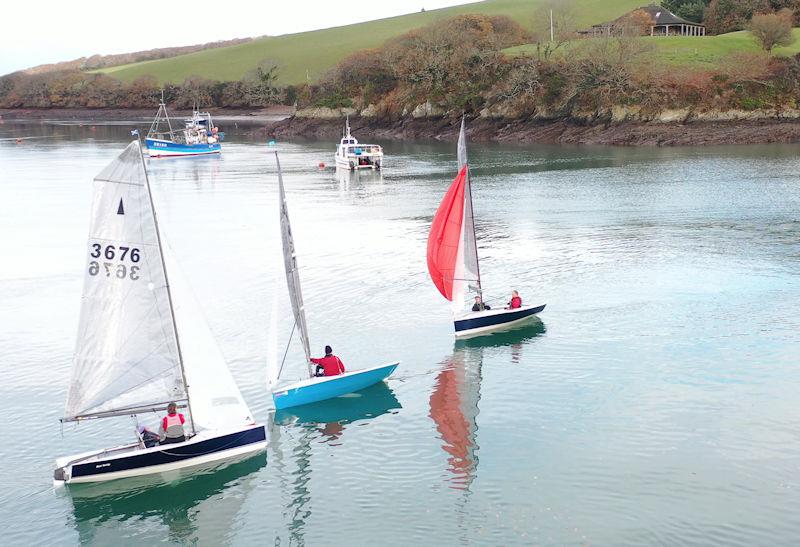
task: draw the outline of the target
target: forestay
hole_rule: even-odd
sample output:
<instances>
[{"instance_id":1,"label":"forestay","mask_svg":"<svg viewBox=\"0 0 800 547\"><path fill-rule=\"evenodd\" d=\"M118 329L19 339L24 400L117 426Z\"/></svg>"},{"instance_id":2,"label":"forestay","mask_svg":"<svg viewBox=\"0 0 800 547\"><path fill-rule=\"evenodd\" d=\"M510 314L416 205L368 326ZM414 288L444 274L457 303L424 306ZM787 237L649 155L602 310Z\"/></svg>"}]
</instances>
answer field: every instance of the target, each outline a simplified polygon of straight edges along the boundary
<instances>
[{"instance_id":1,"label":"forestay","mask_svg":"<svg viewBox=\"0 0 800 547\"><path fill-rule=\"evenodd\" d=\"M94 179L94 196L85 264L86 269L77 340L64 420L130 413L161 408L168 402L185 400L187 396L181 373L180 358L155 219L139 142L134 141Z\"/></svg>"},{"instance_id":2,"label":"forestay","mask_svg":"<svg viewBox=\"0 0 800 547\"><path fill-rule=\"evenodd\" d=\"M292 234L281 169L277 152L275 153L278 171L279 197L279 212L284 262L287 284L295 321L295 328L298 332L303 346L306 362L310 362L310 349L307 326L301 289L295 248ZM310 365L308 374L313 375Z\"/></svg>"}]
</instances>

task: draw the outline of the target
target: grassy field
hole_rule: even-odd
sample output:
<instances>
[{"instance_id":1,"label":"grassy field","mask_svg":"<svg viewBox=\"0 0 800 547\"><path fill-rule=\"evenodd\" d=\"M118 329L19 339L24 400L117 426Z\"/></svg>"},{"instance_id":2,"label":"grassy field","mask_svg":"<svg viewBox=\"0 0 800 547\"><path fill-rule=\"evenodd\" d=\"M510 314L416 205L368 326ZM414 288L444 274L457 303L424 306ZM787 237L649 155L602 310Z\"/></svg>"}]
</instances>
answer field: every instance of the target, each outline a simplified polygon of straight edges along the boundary
<instances>
[{"instance_id":1,"label":"grassy field","mask_svg":"<svg viewBox=\"0 0 800 547\"><path fill-rule=\"evenodd\" d=\"M228 81L239 79L263 61L274 61L279 67L279 84L295 84L305 82L307 78L313 82L345 57L358 50L377 47L388 39L443 18L466 13L478 13L492 15L508 15L530 29L534 24L535 12L546 0L486 0L481 2L346 26L288 35L263 38L244 44L203 51L176 57L107 68L101 71L127 82L143 75L153 75L161 82L179 83L191 76L199 76L210 79ZM643 4L643 0L576 0L575 18L577 24L582 27L613 19Z\"/></svg>"},{"instance_id":2,"label":"grassy field","mask_svg":"<svg viewBox=\"0 0 800 547\"><path fill-rule=\"evenodd\" d=\"M693 66L707 68L714 68L718 66L721 60L732 53L749 52L757 53L761 49L748 31L740 31L716 36L694 37L673 36L667 37L644 37L640 39L652 45L653 51L646 55L654 61L684 66ZM772 54L780 56L788 56L800 53L800 27L793 30L795 41L791 46L775 48ZM525 45L505 50L509 55L534 54L535 50L535 45Z\"/></svg>"}]
</instances>

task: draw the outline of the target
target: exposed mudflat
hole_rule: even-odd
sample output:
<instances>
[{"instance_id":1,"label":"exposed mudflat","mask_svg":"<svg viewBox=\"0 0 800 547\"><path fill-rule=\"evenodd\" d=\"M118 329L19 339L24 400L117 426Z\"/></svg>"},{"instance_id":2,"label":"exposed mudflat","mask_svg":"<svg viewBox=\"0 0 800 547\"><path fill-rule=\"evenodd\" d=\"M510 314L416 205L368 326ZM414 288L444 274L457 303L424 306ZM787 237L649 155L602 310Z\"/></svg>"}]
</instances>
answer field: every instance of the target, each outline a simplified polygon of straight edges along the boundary
<instances>
[{"instance_id":1,"label":"exposed mudflat","mask_svg":"<svg viewBox=\"0 0 800 547\"><path fill-rule=\"evenodd\" d=\"M468 122L469 139L476 141L521 142L556 144L586 144L640 146L664 146L784 143L800 141L800 121L788 120L776 120L671 123L651 122L634 122L589 124L566 120L503 120L476 118ZM385 120L373 118L351 118L350 122L353 132L365 138L457 140L459 119L440 118ZM341 133L343 120L289 117L266 126L264 130L268 135L283 139L295 137L318 138L337 138Z\"/></svg>"},{"instance_id":2,"label":"exposed mudflat","mask_svg":"<svg viewBox=\"0 0 800 547\"><path fill-rule=\"evenodd\" d=\"M548 120L532 119L503 119L473 118L468 122L468 135L472 141L486 141L561 144L588 144L634 146L666 146L788 143L800 141L800 120L772 119L728 121L656 122L582 122L569 119ZM260 109L214 109L212 113L217 121L253 126L252 133L280 139L297 137L335 139L341 135L343 119L292 117L293 107L277 106ZM458 133L459 119L446 118L405 118L395 119L352 117L350 121L352 128L361 138L455 140ZM156 109L0 109L0 120L58 121L80 123L112 123L116 121L142 121L152 119ZM169 112L177 119L191 115L191 111L177 110Z\"/></svg>"}]
</instances>

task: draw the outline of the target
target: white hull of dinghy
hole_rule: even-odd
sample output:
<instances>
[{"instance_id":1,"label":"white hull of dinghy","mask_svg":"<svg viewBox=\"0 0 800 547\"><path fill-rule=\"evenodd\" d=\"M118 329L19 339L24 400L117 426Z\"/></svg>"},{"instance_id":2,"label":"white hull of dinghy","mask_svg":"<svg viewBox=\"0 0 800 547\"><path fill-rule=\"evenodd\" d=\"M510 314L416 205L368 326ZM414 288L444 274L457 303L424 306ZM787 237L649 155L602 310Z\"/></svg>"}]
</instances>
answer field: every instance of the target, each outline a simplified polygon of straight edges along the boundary
<instances>
[{"instance_id":1,"label":"white hull of dinghy","mask_svg":"<svg viewBox=\"0 0 800 547\"><path fill-rule=\"evenodd\" d=\"M63 471L64 480L54 479L54 485L58 486L67 484L100 482L169 472L257 453L266 449L267 445L265 426L255 425L246 428L221 432L202 432L185 442L158 446L142 449L136 444L125 445L109 449L56 459L56 473ZM195 449L202 444L242 433L256 436L253 439L229 443L237 445L229 448L210 449L208 452L196 455L189 453L181 454L182 448L189 447ZM149 465L131 465L131 459L152 456L175 460ZM73 476L76 466L88 466L96 468L97 472ZM115 472L109 468L115 467L129 467Z\"/></svg>"}]
</instances>

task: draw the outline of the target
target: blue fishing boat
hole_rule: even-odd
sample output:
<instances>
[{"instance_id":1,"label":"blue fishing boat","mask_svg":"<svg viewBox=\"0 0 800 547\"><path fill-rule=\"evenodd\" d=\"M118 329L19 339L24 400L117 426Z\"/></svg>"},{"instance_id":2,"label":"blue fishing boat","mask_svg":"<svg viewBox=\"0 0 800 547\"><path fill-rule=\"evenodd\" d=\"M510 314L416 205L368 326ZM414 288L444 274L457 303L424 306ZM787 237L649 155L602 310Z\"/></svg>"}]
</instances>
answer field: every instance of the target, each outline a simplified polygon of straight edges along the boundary
<instances>
[{"instance_id":1,"label":"blue fishing boat","mask_svg":"<svg viewBox=\"0 0 800 547\"><path fill-rule=\"evenodd\" d=\"M289 294L295 321L293 331L297 331L304 350L305 360L308 365L308 378L288 385L281 385L280 378L283 367L268 366L268 382L271 387L275 408L279 410L322 401L359 391L384 380L400 365L399 361L358 370L350 371L334 376L316 377L311 359L307 324L302 296L295 248L289 219L284 186L279 159L276 151L276 159L278 170L280 221L285 270ZM273 322L277 314L277 310L273 308ZM273 326L272 333L277 329Z\"/></svg>"},{"instance_id":2,"label":"blue fishing boat","mask_svg":"<svg viewBox=\"0 0 800 547\"><path fill-rule=\"evenodd\" d=\"M520 297L515 296L507 309L490 309L484 305L472 203L471 178L467 155L464 122L462 118L457 151L459 172L446 193L434 217L429 233L427 249L427 264L431 279L441 294L452 303L454 329L456 338L480 335L514 326L544 311L545 305L522 306ZM471 294L475 296L475 303L471 310L465 310L465 297Z\"/></svg>"},{"instance_id":3,"label":"blue fishing boat","mask_svg":"<svg viewBox=\"0 0 800 547\"><path fill-rule=\"evenodd\" d=\"M221 153L221 146L220 142L225 137L213 123L210 113L198 111L197 107L193 109L192 117L185 120L183 129L173 129L171 120L162 97L156 117L152 123L145 140L149 157L155 158L164 157L195 156Z\"/></svg>"}]
</instances>

